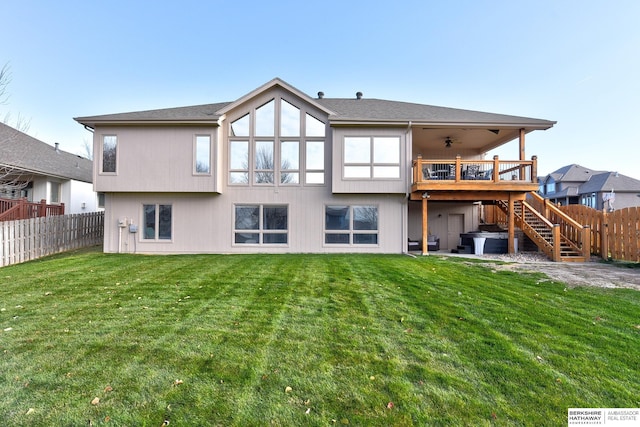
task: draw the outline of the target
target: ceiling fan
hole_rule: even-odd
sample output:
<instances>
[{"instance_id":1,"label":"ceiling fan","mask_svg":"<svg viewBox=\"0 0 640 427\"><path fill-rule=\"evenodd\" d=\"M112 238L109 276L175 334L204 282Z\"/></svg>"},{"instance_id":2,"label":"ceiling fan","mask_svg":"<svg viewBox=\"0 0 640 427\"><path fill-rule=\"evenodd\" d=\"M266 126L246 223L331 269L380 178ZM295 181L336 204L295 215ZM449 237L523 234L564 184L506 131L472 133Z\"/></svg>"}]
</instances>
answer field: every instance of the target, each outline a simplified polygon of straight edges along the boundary
<instances>
[{"instance_id":1,"label":"ceiling fan","mask_svg":"<svg viewBox=\"0 0 640 427\"><path fill-rule=\"evenodd\" d=\"M446 137L445 142L445 147L447 148L451 148L453 143L460 143L460 141L455 141L450 138L452 137Z\"/></svg>"}]
</instances>

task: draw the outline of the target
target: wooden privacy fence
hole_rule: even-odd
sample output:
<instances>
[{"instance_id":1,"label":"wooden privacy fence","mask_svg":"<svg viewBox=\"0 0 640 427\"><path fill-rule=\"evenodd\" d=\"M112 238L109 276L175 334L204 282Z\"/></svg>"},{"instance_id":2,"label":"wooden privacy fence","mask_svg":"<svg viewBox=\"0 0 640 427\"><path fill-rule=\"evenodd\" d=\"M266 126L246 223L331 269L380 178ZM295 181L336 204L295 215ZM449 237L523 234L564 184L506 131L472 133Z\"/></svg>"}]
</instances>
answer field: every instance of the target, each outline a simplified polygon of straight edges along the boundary
<instances>
[{"instance_id":1,"label":"wooden privacy fence","mask_svg":"<svg viewBox=\"0 0 640 427\"><path fill-rule=\"evenodd\" d=\"M0 267L19 263L60 252L101 244L104 236L104 212L99 212L42 217L20 220L0 222Z\"/></svg>"},{"instance_id":2,"label":"wooden privacy fence","mask_svg":"<svg viewBox=\"0 0 640 427\"><path fill-rule=\"evenodd\" d=\"M605 212L581 205L567 205L559 208L581 224L590 226L591 232L591 253L606 258L610 258L615 260L640 262L640 207L629 207L609 212Z\"/></svg>"}]
</instances>

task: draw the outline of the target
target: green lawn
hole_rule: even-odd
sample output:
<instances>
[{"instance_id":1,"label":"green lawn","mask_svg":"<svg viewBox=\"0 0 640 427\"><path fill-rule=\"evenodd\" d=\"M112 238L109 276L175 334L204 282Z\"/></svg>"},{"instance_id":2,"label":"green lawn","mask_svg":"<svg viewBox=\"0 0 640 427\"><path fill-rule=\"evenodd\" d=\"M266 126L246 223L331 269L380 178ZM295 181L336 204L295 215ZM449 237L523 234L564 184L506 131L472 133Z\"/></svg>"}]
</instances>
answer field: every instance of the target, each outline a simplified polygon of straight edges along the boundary
<instances>
[{"instance_id":1,"label":"green lawn","mask_svg":"<svg viewBox=\"0 0 640 427\"><path fill-rule=\"evenodd\" d=\"M201 255L175 256L106 255L94 250L71 253L0 269L0 417L3 426L161 426L166 419L174 426L470 425L566 425L568 407L640 407L640 291L570 288L539 276L493 271L489 264L431 256L414 258L400 255Z\"/></svg>"}]
</instances>

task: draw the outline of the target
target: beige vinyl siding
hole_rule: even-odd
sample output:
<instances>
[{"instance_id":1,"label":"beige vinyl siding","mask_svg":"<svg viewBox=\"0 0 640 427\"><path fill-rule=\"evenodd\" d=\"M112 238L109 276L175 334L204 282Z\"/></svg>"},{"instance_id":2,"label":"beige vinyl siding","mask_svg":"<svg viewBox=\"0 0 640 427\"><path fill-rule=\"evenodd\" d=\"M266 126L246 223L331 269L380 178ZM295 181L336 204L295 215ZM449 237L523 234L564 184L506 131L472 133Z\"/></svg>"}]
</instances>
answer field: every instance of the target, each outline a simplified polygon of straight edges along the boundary
<instances>
[{"instance_id":1,"label":"beige vinyl siding","mask_svg":"<svg viewBox=\"0 0 640 427\"><path fill-rule=\"evenodd\" d=\"M105 135L117 135L117 173L102 174L99 167L94 166L94 190L99 192L219 192L217 181L221 167L218 152L218 127L192 126L152 126L138 127L116 126L100 126L94 130L94 152L99 156L102 138ZM193 145L195 135L211 135L212 171L211 175L197 175L193 173L194 155Z\"/></svg>"},{"instance_id":2,"label":"beige vinyl siding","mask_svg":"<svg viewBox=\"0 0 640 427\"><path fill-rule=\"evenodd\" d=\"M282 188L278 191L260 189L256 190L250 189L227 191L221 195L201 194L149 193L145 194L109 193L106 198L108 216L105 220L105 252L170 253L283 253L294 252L327 253L362 252L381 253L399 253L404 251L402 232L407 200L401 195L368 195L334 196L325 188L320 187L312 191L303 191L299 188ZM234 245L233 231L234 207L238 204L288 205L288 243L284 245ZM346 246L324 244L324 210L326 205L372 205L378 207L378 244ZM130 233L128 227L124 228L120 237L119 219L127 217L128 223L142 224L142 208L143 204L172 204L172 239L168 241L145 241L142 237L140 227L138 233Z\"/></svg>"},{"instance_id":3,"label":"beige vinyl siding","mask_svg":"<svg viewBox=\"0 0 640 427\"><path fill-rule=\"evenodd\" d=\"M407 165L407 128L370 128L364 127L362 128L334 128L332 134L332 172L331 181L333 193L400 193L404 194L407 190L407 174L411 167ZM398 137L400 141L400 151L399 155L400 167L400 173L398 178L365 178L361 179L344 177L344 137Z\"/></svg>"}]
</instances>

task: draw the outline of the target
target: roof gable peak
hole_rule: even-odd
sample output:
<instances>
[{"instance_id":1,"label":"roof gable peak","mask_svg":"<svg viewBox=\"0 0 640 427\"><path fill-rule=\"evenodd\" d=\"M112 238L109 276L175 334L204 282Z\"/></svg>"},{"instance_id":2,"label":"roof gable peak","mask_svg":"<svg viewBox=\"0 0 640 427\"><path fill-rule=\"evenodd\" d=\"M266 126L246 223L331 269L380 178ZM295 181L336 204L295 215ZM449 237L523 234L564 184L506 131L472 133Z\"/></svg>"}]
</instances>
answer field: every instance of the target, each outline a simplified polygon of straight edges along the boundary
<instances>
[{"instance_id":1,"label":"roof gable peak","mask_svg":"<svg viewBox=\"0 0 640 427\"><path fill-rule=\"evenodd\" d=\"M316 108L327 113L329 115L334 115L335 113L323 105L319 103L313 98L278 77L273 78L273 79L243 96L235 101L230 103L218 111L218 115L223 115L253 98L274 88L279 87L302 99L306 102L313 105Z\"/></svg>"}]
</instances>

